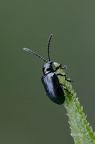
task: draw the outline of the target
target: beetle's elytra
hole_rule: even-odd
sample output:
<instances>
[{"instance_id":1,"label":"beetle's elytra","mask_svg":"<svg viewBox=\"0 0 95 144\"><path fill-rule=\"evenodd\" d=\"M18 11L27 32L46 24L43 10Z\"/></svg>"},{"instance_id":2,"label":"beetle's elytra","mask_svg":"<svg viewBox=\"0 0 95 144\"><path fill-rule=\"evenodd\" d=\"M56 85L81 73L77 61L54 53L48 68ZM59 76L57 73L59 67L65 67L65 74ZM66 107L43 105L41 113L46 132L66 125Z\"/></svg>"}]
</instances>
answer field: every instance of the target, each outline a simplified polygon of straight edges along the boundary
<instances>
[{"instance_id":1,"label":"beetle's elytra","mask_svg":"<svg viewBox=\"0 0 95 144\"><path fill-rule=\"evenodd\" d=\"M42 81L42 83L46 92L46 93L52 102L53 101L55 103L60 105L64 103L65 99L64 89L65 90L69 92L62 83L61 85L58 78L58 75L63 76L66 78L64 79L70 82L72 81L70 80L68 80L65 74L61 73L57 73L57 71L59 68L64 68L62 69L66 68L66 66L62 67L61 66L61 64L57 64L59 65L54 67L56 68L53 68L54 63L52 60L51 62L49 50L50 48L50 44L52 36L52 34L51 34L48 41L48 60L45 59L35 52L31 50L28 48L23 48L23 50L28 52L36 56L42 60L43 60L45 64L44 65L42 69L43 73L43 75L41 79Z\"/></svg>"}]
</instances>

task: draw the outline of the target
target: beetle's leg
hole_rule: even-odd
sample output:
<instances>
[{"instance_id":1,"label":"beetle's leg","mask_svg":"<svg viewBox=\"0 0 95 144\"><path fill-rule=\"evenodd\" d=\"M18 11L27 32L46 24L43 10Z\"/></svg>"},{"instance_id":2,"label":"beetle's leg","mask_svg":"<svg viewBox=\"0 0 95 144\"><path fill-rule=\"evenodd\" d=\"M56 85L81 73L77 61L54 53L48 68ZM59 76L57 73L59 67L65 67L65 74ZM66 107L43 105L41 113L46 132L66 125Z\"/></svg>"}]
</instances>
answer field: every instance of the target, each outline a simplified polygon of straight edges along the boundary
<instances>
[{"instance_id":1,"label":"beetle's leg","mask_svg":"<svg viewBox=\"0 0 95 144\"><path fill-rule=\"evenodd\" d=\"M66 66L65 64L64 66L59 68L64 69L68 67Z\"/></svg>"},{"instance_id":2,"label":"beetle's leg","mask_svg":"<svg viewBox=\"0 0 95 144\"><path fill-rule=\"evenodd\" d=\"M66 74L61 73L57 73L57 75L62 76L64 76L66 81L70 82L74 82L72 80L68 79L67 78Z\"/></svg>"},{"instance_id":3,"label":"beetle's leg","mask_svg":"<svg viewBox=\"0 0 95 144\"><path fill-rule=\"evenodd\" d=\"M57 66L54 71L57 71L60 67L61 69L61 64Z\"/></svg>"},{"instance_id":4,"label":"beetle's leg","mask_svg":"<svg viewBox=\"0 0 95 144\"><path fill-rule=\"evenodd\" d=\"M70 94L72 93L62 84L60 84L64 90L65 90Z\"/></svg>"}]
</instances>

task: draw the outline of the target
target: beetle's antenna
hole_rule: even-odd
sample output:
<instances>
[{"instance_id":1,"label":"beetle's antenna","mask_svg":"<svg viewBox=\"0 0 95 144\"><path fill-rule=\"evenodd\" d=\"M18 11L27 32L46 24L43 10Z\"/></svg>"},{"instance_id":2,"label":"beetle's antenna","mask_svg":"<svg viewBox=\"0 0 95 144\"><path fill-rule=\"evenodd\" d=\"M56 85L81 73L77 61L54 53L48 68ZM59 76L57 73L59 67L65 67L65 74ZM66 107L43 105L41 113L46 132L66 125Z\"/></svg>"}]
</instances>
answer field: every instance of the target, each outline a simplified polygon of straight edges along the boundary
<instances>
[{"instance_id":1,"label":"beetle's antenna","mask_svg":"<svg viewBox=\"0 0 95 144\"><path fill-rule=\"evenodd\" d=\"M50 53L49 52L50 52L49 48L50 50L50 45L53 34L50 34L48 41L48 60L50 61Z\"/></svg>"},{"instance_id":2,"label":"beetle's antenna","mask_svg":"<svg viewBox=\"0 0 95 144\"><path fill-rule=\"evenodd\" d=\"M47 62L47 60L40 56L40 55L33 51L28 48L23 48L23 50L32 54L39 58L45 62Z\"/></svg>"}]
</instances>

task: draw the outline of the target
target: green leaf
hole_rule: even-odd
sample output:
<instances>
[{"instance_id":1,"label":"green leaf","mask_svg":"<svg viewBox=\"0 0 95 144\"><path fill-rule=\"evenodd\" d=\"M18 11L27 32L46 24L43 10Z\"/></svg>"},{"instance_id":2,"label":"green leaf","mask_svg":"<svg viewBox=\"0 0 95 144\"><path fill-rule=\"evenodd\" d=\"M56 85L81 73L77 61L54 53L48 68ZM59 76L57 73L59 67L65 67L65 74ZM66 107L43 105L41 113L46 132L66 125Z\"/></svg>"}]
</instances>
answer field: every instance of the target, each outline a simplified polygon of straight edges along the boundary
<instances>
[{"instance_id":1,"label":"green leaf","mask_svg":"<svg viewBox=\"0 0 95 144\"><path fill-rule=\"evenodd\" d=\"M67 111L67 115L69 119L69 123L71 131L71 136L73 137L75 144L95 144L95 132L94 134L93 130L91 126L90 127L88 121L86 120L86 116L84 112L83 111L83 107L81 106L79 101L77 97L76 98L76 93L74 91L70 82L66 81L64 76L58 76L60 81L60 83L64 85L68 91L67 91L63 89L65 94L65 100L64 105ZM61 68L56 72L65 74L65 72ZM56 66L60 65L58 63L54 63L55 67Z\"/></svg>"}]
</instances>

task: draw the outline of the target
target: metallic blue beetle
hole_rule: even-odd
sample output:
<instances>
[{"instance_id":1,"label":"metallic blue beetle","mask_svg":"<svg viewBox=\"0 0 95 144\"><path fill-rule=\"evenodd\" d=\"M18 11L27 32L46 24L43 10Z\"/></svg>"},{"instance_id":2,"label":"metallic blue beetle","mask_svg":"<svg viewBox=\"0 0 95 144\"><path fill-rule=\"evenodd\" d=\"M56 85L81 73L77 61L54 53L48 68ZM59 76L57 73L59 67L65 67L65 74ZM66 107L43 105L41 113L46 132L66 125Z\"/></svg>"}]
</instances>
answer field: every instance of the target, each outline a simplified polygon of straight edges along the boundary
<instances>
[{"instance_id":1,"label":"metallic blue beetle","mask_svg":"<svg viewBox=\"0 0 95 144\"><path fill-rule=\"evenodd\" d=\"M61 73L57 73L56 71L60 68L63 69L67 67L65 66L63 67L62 68L60 63L57 67L54 68L56 69L53 68L54 62L51 61L49 53L50 44L52 36L52 34L51 34L48 41L48 60L45 59L35 52L31 50L28 48L23 48L23 50L35 55L36 56L45 62L45 63L42 69L43 71L43 75L41 79L46 92L46 96L47 94L51 101L53 101L55 103L60 105L64 103L65 99L65 95L63 89L70 93L62 83L61 85L58 78L58 74L60 76L64 76L67 81L71 82L71 80L68 80L65 74Z\"/></svg>"}]
</instances>

